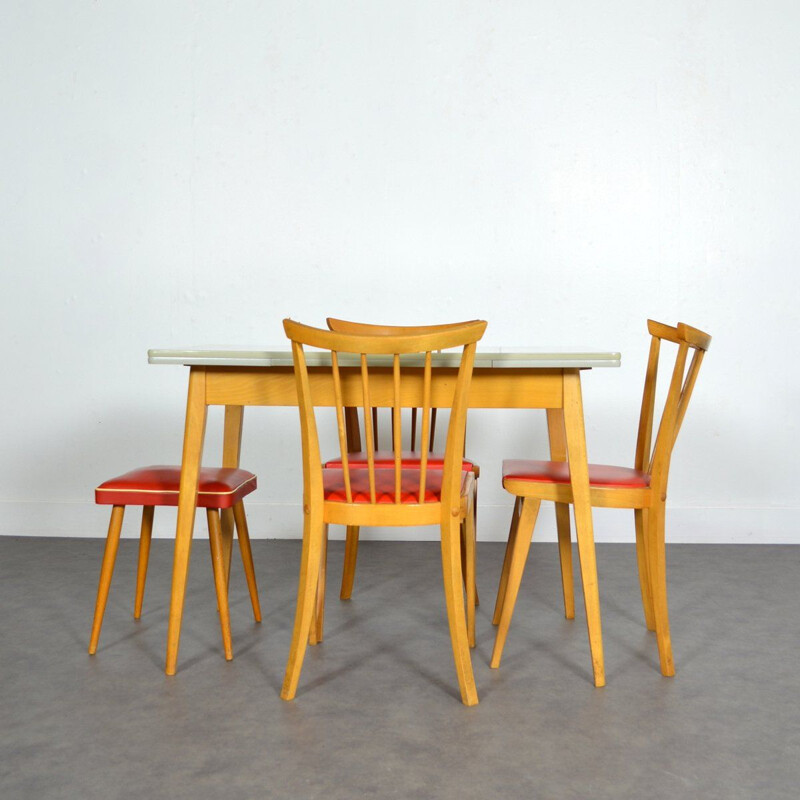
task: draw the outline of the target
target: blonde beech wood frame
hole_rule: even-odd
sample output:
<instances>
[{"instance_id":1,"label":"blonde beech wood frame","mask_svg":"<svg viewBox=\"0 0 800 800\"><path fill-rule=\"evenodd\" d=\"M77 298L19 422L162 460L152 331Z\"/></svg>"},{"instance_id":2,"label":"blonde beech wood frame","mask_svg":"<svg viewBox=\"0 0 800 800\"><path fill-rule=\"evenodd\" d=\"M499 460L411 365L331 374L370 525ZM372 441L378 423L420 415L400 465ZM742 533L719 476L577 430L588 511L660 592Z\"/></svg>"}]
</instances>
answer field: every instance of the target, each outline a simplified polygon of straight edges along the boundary
<instances>
[{"instance_id":1,"label":"blonde beech wood frame","mask_svg":"<svg viewBox=\"0 0 800 800\"><path fill-rule=\"evenodd\" d=\"M435 333L450 330L464 323L421 326L399 326L362 323L328 317L326 321L330 330L342 333L391 336ZM437 415L437 409L434 405L427 414L420 414L420 409L413 407L410 411L410 451L417 451L417 435L419 432L419 447L429 453L434 451L434 444ZM347 600L351 598L354 583L357 560L360 529L358 525L348 525L346 529L344 558L340 591L340 599ZM344 413L347 447L349 452L358 452L362 450L358 410L352 407L345 407ZM467 540L466 525L462 525L461 537L462 545L462 571L465 582L468 573L474 576L476 569L474 561L475 552L474 543ZM477 527L477 499L479 467L474 464L472 471L474 476L472 501L473 511L473 527ZM371 420L375 449L380 449L378 435L378 407L372 406L371 411ZM391 424L393 437L398 423L392 410ZM477 587L473 585L469 590L474 596L476 606L478 603ZM472 562L468 564L466 559L472 556ZM418 426L418 416L422 418Z\"/></svg>"},{"instance_id":2,"label":"blonde beech wood frame","mask_svg":"<svg viewBox=\"0 0 800 800\"><path fill-rule=\"evenodd\" d=\"M683 323L673 327L649 320L648 325L651 341L640 416L634 467L650 476L647 487L590 487L588 497L591 507L634 509L638 569L645 622L648 629L656 632L661 672L665 677L675 674L668 615L665 546L665 511L669 467L672 451L688 407L704 355L710 344L711 336ZM505 478L503 485L516 498L493 620L498 627L491 663L493 669L499 666L541 501L546 500L556 503L563 592L567 619L574 617L574 608L568 504L574 504L576 520L579 514L574 485ZM677 354L656 438L653 442L656 384L662 340L677 344ZM563 453L558 426L551 424L551 459L562 460L553 452ZM584 557L579 536L578 541L582 564ZM574 479L575 463L570 463L570 469Z\"/></svg>"},{"instance_id":3,"label":"blonde beech wood frame","mask_svg":"<svg viewBox=\"0 0 800 800\"><path fill-rule=\"evenodd\" d=\"M468 393L476 346L486 327L486 322L477 321L431 333L361 335L320 330L285 319L284 328L292 344L301 426L304 487L303 496L304 532L295 626L281 696L286 701L295 697L307 644L321 640L324 609L325 572L324 559L328 524L406 526L439 524L441 532L441 552L446 606L458 682L463 704L476 705L478 698L470 658L470 644L474 642L474 592L467 591L467 619L464 612L460 537L461 525L466 522L472 539L472 474L461 475ZM330 379L332 384L342 467L345 500L326 500L314 407L325 403L314 394L305 357L304 345L327 350L331 353ZM451 408L439 500L426 500L426 488L432 484L427 463L427 423L431 407L432 383L431 351L463 347L460 364L450 397L441 407ZM375 467L375 443L371 411L373 404L371 372L382 374L381 368L369 369L369 355L391 355L391 406L393 413L392 449L394 453L393 502L379 499L376 478L388 470ZM423 443L419 467L413 471L419 502L413 503L402 500L402 411L405 381L418 384L419 374L404 375L400 359L401 355L423 354L421 398L415 397L412 404L423 409ZM360 355L360 380L351 382L351 392L358 386L358 406L364 409L367 467L350 470L345 425L345 388L338 358L341 353ZM368 501L355 502L351 483L355 474L362 478L366 471L368 482Z\"/></svg>"},{"instance_id":4,"label":"blonde beech wood frame","mask_svg":"<svg viewBox=\"0 0 800 800\"><path fill-rule=\"evenodd\" d=\"M213 572L225 659L232 660L233 656L228 595L230 562L225 563L225 551L220 513L228 509L207 508L207 519ZM91 656L96 653L114 569L126 505L113 505L102 563L88 652ZM261 623L261 612L244 505L241 500L231 508L240 544L241 555L255 620ZM134 619L140 619L142 610L152 534L155 506L144 506L141 523L134 609ZM228 559L232 549L228 546Z\"/></svg>"},{"instance_id":5,"label":"blonde beech wood frame","mask_svg":"<svg viewBox=\"0 0 800 800\"><path fill-rule=\"evenodd\" d=\"M298 400L293 367L282 363L254 364L229 363L221 364L205 355L197 359L192 351L176 351L163 361L158 350L151 363L190 363L173 568L172 590L166 652L166 674L176 673L182 620L195 511L198 473L202 460L208 405L226 406L222 466L238 467L244 406L297 406ZM475 365L469 391L469 407L489 409L545 409L561 433L563 456L558 456L559 443L551 437L551 458L569 459L574 504L592 664L595 686L605 685L600 612L594 556L594 547L579 370L593 366L617 366L616 354L603 354L580 365L571 356L545 366L529 363L523 366ZM452 399L458 371L450 366L439 366L433 358L430 406L446 406ZM381 367L370 370L370 399L373 406L391 407L393 403L393 369ZM333 407L335 401L330 367L308 367L308 378L315 404ZM407 407L422 406L423 367L404 368L400 403ZM355 408L360 402L360 367L341 367L342 401Z\"/></svg>"}]
</instances>

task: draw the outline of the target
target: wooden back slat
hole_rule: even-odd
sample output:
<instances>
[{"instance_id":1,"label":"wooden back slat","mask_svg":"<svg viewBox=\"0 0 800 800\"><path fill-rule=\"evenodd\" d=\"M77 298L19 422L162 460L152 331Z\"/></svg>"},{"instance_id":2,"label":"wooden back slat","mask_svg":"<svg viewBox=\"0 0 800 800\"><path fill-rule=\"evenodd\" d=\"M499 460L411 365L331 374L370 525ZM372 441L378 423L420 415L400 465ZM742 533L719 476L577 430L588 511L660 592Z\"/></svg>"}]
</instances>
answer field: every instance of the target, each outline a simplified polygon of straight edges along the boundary
<instances>
[{"instance_id":1,"label":"wooden back slat","mask_svg":"<svg viewBox=\"0 0 800 800\"><path fill-rule=\"evenodd\" d=\"M347 436L347 443L348 453L357 452L361 450L361 439L360 428L358 420L358 409L354 407L345 407L345 424Z\"/></svg>"},{"instance_id":2,"label":"wooden back slat","mask_svg":"<svg viewBox=\"0 0 800 800\"><path fill-rule=\"evenodd\" d=\"M298 399L298 404L301 420L301 439L303 454L304 506L308 506L311 496L323 493L323 487L321 470L315 469L312 454L319 453L319 442L316 427L307 369L302 345L292 339L292 350Z\"/></svg>"},{"instance_id":3,"label":"wooden back slat","mask_svg":"<svg viewBox=\"0 0 800 800\"><path fill-rule=\"evenodd\" d=\"M373 434L373 427L370 412L371 406L369 398L369 374L366 354L361 352L361 369L363 405L365 417L365 427L367 451L368 473L370 496L371 503L376 503L374 454L375 450Z\"/></svg>"},{"instance_id":4,"label":"wooden back slat","mask_svg":"<svg viewBox=\"0 0 800 800\"><path fill-rule=\"evenodd\" d=\"M651 486L665 483L668 463L674 443L674 427L683 380L688 350L687 343L680 343L678 351L654 446L650 464Z\"/></svg>"},{"instance_id":5,"label":"wooden back slat","mask_svg":"<svg viewBox=\"0 0 800 800\"><path fill-rule=\"evenodd\" d=\"M652 337L643 394L636 448L635 467L651 474L651 487L660 492L665 492L671 454L686 413L704 355L710 344L711 337L702 331L681 323L673 327L648 319L648 329ZM665 340L677 345L677 353L655 441L653 435L656 388L661 342ZM688 357L690 349L693 353L687 370Z\"/></svg>"},{"instance_id":6,"label":"wooden back slat","mask_svg":"<svg viewBox=\"0 0 800 800\"><path fill-rule=\"evenodd\" d=\"M419 490L420 502L424 502L426 490L427 466L429 447L430 427L429 423L430 413L431 377L432 373L431 362L431 353L429 350L425 355L423 378L423 386L422 429L420 445L420 481Z\"/></svg>"},{"instance_id":7,"label":"wooden back slat","mask_svg":"<svg viewBox=\"0 0 800 800\"><path fill-rule=\"evenodd\" d=\"M284 328L292 343L303 439L305 502L316 492L324 496L323 475L310 383L303 345L330 350L334 400L345 485L346 502L353 502L352 465L348 459L348 450L361 445L359 432L349 430L356 409L344 406L344 396L349 392L352 406L360 402L364 415L364 433L369 481L369 503L378 503L375 461L376 442L370 394L370 373L368 356L392 354L392 445L394 452L394 506L402 502L402 410L404 396L409 406L422 404L422 429L419 503L426 501L428 456L431 435L432 351L462 347L462 355L453 397L445 458L445 479L442 489L442 502L460 490L461 464L466 416L466 395L473 367L475 346L485 330L486 322L476 322L411 333L369 335L323 331L284 319ZM409 395L408 387L404 387L404 371L401 367L401 355L424 354L421 399L417 388ZM341 374L340 353L360 354L360 369L350 369L347 377ZM345 384L360 377L361 397L355 400ZM458 453L450 453L455 442L460 448ZM420 380L417 367L412 383ZM318 401L328 405L330 399Z\"/></svg>"},{"instance_id":8,"label":"wooden back slat","mask_svg":"<svg viewBox=\"0 0 800 800\"><path fill-rule=\"evenodd\" d=\"M467 402L473 367L476 348L476 341L464 346L458 377L451 409L445 452L444 471L442 491L442 503L447 507L454 508L455 500L460 496L463 456L465 448ZM453 419L459 420L459 424L453 425Z\"/></svg>"},{"instance_id":9,"label":"wooden back slat","mask_svg":"<svg viewBox=\"0 0 800 800\"><path fill-rule=\"evenodd\" d=\"M393 360L393 387L394 391L392 412L395 486L395 503L399 504L401 500L402 449L402 427L400 398L401 394L400 355L395 354Z\"/></svg>"},{"instance_id":10,"label":"wooden back slat","mask_svg":"<svg viewBox=\"0 0 800 800\"><path fill-rule=\"evenodd\" d=\"M374 441L374 445L376 450L380 449L379 444L379 436L378 415L378 411L377 407L371 407L372 426Z\"/></svg>"},{"instance_id":11,"label":"wooden back slat","mask_svg":"<svg viewBox=\"0 0 800 800\"><path fill-rule=\"evenodd\" d=\"M352 493L349 467L347 434L344 415L344 407L342 397L341 382L338 361L338 355L335 351L331 351L333 381L334 385L336 416L340 450L347 502L352 502Z\"/></svg>"},{"instance_id":12,"label":"wooden back slat","mask_svg":"<svg viewBox=\"0 0 800 800\"><path fill-rule=\"evenodd\" d=\"M675 425L673 441L676 440L683 422L699 371L705 352L703 349L697 349L694 353L692 359L681 393Z\"/></svg>"},{"instance_id":13,"label":"wooden back slat","mask_svg":"<svg viewBox=\"0 0 800 800\"><path fill-rule=\"evenodd\" d=\"M420 409L416 408L411 408L411 415L410 440L410 450L417 450L417 419ZM430 431L429 452L433 452L435 448L435 430L437 410L434 406L430 411Z\"/></svg>"},{"instance_id":14,"label":"wooden back slat","mask_svg":"<svg viewBox=\"0 0 800 800\"><path fill-rule=\"evenodd\" d=\"M474 322L418 326L404 326L362 323L350 321L330 317L326 319L329 330L337 332L366 335L381 335L390 336L414 334L427 334L451 330ZM413 451L417 449L418 417L420 409L412 408L411 413L409 449ZM435 435L437 408L430 408L430 435L428 451L433 453L435 446ZM372 408L372 415L373 432L376 450L380 450L379 439L378 408ZM393 411L391 425L394 430L394 413ZM357 418L350 418L353 423L357 424Z\"/></svg>"},{"instance_id":15,"label":"wooden back slat","mask_svg":"<svg viewBox=\"0 0 800 800\"><path fill-rule=\"evenodd\" d=\"M656 336L652 336L641 409L635 461L635 469L646 470L649 466L653 424L660 349L660 339Z\"/></svg>"}]
</instances>

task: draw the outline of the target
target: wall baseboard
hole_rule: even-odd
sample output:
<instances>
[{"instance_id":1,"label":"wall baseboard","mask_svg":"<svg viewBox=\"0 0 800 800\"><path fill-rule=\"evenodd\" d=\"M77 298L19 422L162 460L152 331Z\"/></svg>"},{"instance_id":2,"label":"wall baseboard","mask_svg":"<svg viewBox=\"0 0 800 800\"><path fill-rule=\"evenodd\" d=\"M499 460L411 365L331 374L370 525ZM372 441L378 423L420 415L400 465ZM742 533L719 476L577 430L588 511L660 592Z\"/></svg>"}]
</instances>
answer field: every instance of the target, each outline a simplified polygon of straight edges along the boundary
<instances>
[{"instance_id":1,"label":"wall baseboard","mask_svg":"<svg viewBox=\"0 0 800 800\"><path fill-rule=\"evenodd\" d=\"M667 508L667 541L675 543L717 543L800 544L800 529L797 524L798 508ZM110 509L89 503L60 502L47 503L0 503L0 536L23 536L105 537ZM301 506L294 504L265 504L249 503L247 509L251 537L258 539L299 539L302 522ZM596 542L632 542L634 537L632 512L608 509L596 509L594 518ZM478 538L482 541L506 541L511 508L511 503L504 505L479 505ZM435 527L414 529L394 528L364 529L363 540L435 540L439 536ZM555 541L554 515L550 504L543 504L536 527L536 541ZM174 536L176 509L157 509L154 528L154 537L169 538ZM123 527L123 537L137 537L140 520L139 508L131 507ZM207 537L204 517L198 515L195 528L197 537ZM342 539L345 531L340 525L331 528L331 539Z\"/></svg>"}]
</instances>

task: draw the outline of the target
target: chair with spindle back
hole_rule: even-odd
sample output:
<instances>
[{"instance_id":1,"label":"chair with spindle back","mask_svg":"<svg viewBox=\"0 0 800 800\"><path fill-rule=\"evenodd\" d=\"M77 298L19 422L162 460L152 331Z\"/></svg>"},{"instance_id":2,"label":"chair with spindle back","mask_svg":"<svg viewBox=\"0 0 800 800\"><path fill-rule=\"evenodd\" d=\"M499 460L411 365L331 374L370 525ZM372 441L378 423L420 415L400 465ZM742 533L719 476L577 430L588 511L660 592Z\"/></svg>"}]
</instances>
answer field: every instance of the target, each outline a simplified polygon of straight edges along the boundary
<instances>
[{"instance_id":1,"label":"chair with spindle back","mask_svg":"<svg viewBox=\"0 0 800 800\"><path fill-rule=\"evenodd\" d=\"M410 335L364 335L330 332L284 320L284 330L291 341L301 421L304 485L304 532L297 605L291 648L281 695L287 701L295 696L307 643L321 638L324 609L327 524L389 526L440 525L445 598L452 644L462 701L471 706L478 701L471 664L470 639L474 640L474 582L467 581L467 616L465 620L459 527L464 520L468 537L475 538L471 504L473 473L462 469L468 391L471 379L476 345L487 325L480 320L434 333ZM422 407L424 425L431 406L451 408L443 465L429 465L427 450L421 450L419 465L403 466L401 408ZM325 467L321 461L314 405L335 406L341 459L340 468ZM374 405L395 409L392 437L393 469L377 468L371 410ZM344 408L361 407L365 412L366 468L353 468L349 461ZM445 385L432 380L432 351L462 348L456 381ZM304 345L330 351L331 366L314 368L313 397Z\"/></svg>"},{"instance_id":2,"label":"chair with spindle back","mask_svg":"<svg viewBox=\"0 0 800 800\"><path fill-rule=\"evenodd\" d=\"M656 632L662 675L675 675L668 617L665 548L665 504L671 454L688 406L705 352L710 344L711 336L683 323L673 327L649 320L648 325L651 341L638 432L634 468L589 464L590 498L593 507L625 508L634 510L638 569L646 627ZM540 503L543 499L567 504L572 502L569 469L565 462L549 461L508 460L503 462L503 487L517 498L492 622L498 626L491 665L498 668L507 635ZM662 340L677 344L677 354L655 442L653 437L656 385ZM572 599L571 548L560 548L564 597ZM690 350L693 356L687 366Z\"/></svg>"},{"instance_id":3,"label":"chair with spindle back","mask_svg":"<svg viewBox=\"0 0 800 800\"><path fill-rule=\"evenodd\" d=\"M444 453L435 451L435 433L437 417L437 408L431 408L421 425L417 425L421 410L415 407L410 409L410 448L402 453L403 467L417 467L421 459L421 450L427 450L427 462L430 466L443 465ZM359 323L329 317L326 321L330 330L341 333L396 336L430 334L450 330L465 323L456 323L425 326L400 326ZM351 598L356 566L360 531L358 526L348 526L346 530L345 552L340 595L340 599L345 600ZM345 420L349 463L351 467L362 467L367 465L367 454L362 448L360 427L357 408L347 407L345 411ZM371 422L374 440L376 468L393 467L395 455L390 451L381 451L379 441L378 408L374 406L371 410ZM462 569L466 586L467 574L475 575L475 552L462 526ZM477 516L477 496L480 467L464 454L463 469L471 471L475 477L473 507ZM325 463L325 467L341 467L341 458L336 458ZM417 434L419 428L419 450L417 446ZM473 588L478 605L477 588ZM393 424L394 410L390 424Z\"/></svg>"}]
</instances>

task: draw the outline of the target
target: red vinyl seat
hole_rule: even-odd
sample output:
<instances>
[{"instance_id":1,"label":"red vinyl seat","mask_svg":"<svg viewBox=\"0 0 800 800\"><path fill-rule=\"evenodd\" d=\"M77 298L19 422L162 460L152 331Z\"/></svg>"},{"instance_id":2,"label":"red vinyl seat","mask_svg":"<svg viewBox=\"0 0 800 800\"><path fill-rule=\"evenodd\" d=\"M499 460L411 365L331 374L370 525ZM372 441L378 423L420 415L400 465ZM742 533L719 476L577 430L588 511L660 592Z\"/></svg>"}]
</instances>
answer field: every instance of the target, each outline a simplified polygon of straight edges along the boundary
<instances>
[{"instance_id":1,"label":"red vinyl seat","mask_svg":"<svg viewBox=\"0 0 800 800\"><path fill-rule=\"evenodd\" d=\"M325 468L323 474L324 500L347 502L343 469ZM378 468L375 472L375 490L377 503L395 503L395 475L393 470ZM419 503L420 469L403 469L401 473L401 503ZM369 471L365 469L353 470L350 476L352 503L370 503ZM443 470L427 470L424 502L439 502L441 498L441 489ZM472 471L466 470L462 472L462 491L466 491L468 482L472 475Z\"/></svg>"},{"instance_id":2,"label":"red vinyl seat","mask_svg":"<svg viewBox=\"0 0 800 800\"><path fill-rule=\"evenodd\" d=\"M95 489L95 500L96 504L159 506L177 506L181 471L180 466L169 466L159 465L138 468L106 481ZM205 508L231 508L258 487L256 475L243 469L225 468L201 468L199 475L197 506Z\"/></svg>"},{"instance_id":3,"label":"red vinyl seat","mask_svg":"<svg viewBox=\"0 0 800 800\"><path fill-rule=\"evenodd\" d=\"M568 462L504 459L502 471L503 480L509 479L536 482L566 484L571 483ZM650 476L641 470L610 465L588 464L590 486L600 487L641 488L650 486Z\"/></svg>"},{"instance_id":4,"label":"red vinyl seat","mask_svg":"<svg viewBox=\"0 0 800 800\"><path fill-rule=\"evenodd\" d=\"M181 467L174 465L155 465L137 468L102 483L95 490L96 504L113 505L102 565L89 649L91 655L96 652L116 558L125 508L129 505L141 505L143 509L140 537L134 619L141 617L155 506L178 506ZM228 557L223 553L221 511L232 515L240 545L240 549L255 619L262 621L243 498L257 488L256 475L243 469L231 468L201 468L199 472L197 506L206 509L216 592L226 660L232 658L228 597Z\"/></svg>"}]
</instances>

